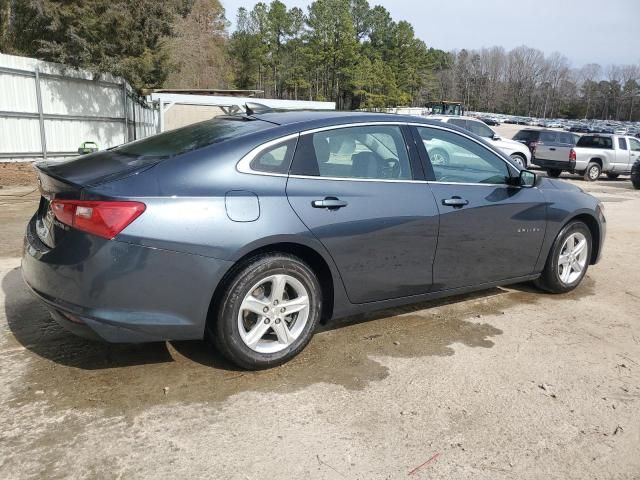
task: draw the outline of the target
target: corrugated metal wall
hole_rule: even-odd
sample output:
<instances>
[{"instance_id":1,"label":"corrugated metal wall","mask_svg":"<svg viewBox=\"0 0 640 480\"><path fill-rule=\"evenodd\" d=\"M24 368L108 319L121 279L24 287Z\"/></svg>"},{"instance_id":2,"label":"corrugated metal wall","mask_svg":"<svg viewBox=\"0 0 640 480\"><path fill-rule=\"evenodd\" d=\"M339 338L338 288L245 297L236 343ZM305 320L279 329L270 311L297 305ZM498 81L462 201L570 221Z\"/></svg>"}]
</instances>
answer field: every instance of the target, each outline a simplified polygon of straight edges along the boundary
<instances>
[{"instance_id":1,"label":"corrugated metal wall","mask_svg":"<svg viewBox=\"0 0 640 480\"><path fill-rule=\"evenodd\" d=\"M29 58L0 54L0 161L28 161L42 159L62 159L75 156L80 145L85 141L95 141L101 150L156 133L157 110L136 94L123 79L105 73L96 81L90 72L71 69L61 65Z\"/></svg>"}]
</instances>

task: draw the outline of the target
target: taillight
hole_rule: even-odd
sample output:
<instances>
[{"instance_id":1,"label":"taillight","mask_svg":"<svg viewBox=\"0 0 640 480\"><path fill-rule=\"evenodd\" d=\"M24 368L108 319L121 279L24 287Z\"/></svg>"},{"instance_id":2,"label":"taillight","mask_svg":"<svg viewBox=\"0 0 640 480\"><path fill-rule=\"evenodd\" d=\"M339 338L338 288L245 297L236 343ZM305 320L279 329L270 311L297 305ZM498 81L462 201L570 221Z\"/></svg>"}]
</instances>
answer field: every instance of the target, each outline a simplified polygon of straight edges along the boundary
<instances>
[{"instance_id":1,"label":"taillight","mask_svg":"<svg viewBox=\"0 0 640 480\"><path fill-rule=\"evenodd\" d=\"M112 239L144 212L146 207L144 203L128 201L91 201L69 200L52 200L51 207L54 215L61 223L86 232L108 239Z\"/></svg>"},{"instance_id":2,"label":"taillight","mask_svg":"<svg viewBox=\"0 0 640 480\"><path fill-rule=\"evenodd\" d=\"M576 153L574 149L571 149L569 155L569 161L575 163L576 161Z\"/></svg>"}]
</instances>

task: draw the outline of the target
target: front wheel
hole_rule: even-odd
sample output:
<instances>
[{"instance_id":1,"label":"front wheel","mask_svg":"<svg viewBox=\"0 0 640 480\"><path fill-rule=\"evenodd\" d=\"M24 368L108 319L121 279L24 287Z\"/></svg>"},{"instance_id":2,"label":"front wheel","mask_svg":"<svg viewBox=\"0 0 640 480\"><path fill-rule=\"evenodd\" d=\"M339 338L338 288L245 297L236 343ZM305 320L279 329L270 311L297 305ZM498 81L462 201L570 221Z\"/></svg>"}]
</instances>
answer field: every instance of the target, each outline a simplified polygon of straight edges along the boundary
<instances>
[{"instance_id":1,"label":"front wheel","mask_svg":"<svg viewBox=\"0 0 640 480\"><path fill-rule=\"evenodd\" d=\"M594 162L590 162L587 167L584 174L584 180L592 182L597 181L600 176L602 172L602 168L598 163Z\"/></svg>"},{"instance_id":2,"label":"front wheel","mask_svg":"<svg viewBox=\"0 0 640 480\"><path fill-rule=\"evenodd\" d=\"M534 282L538 287L552 293L564 293L575 289L583 279L587 271L592 250L592 239L590 230L583 222L575 221L570 223L562 229L556 238L550 252L544 269L541 276Z\"/></svg>"},{"instance_id":3,"label":"front wheel","mask_svg":"<svg viewBox=\"0 0 640 480\"><path fill-rule=\"evenodd\" d=\"M206 329L217 349L230 361L245 369L256 370L277 366L295 357L309 342L320 318L322 305L321 287L312 269L299 258L285 254L269 254L253 258L237 270L219 303L217 316Z\"/></svg>"}]
</instances>

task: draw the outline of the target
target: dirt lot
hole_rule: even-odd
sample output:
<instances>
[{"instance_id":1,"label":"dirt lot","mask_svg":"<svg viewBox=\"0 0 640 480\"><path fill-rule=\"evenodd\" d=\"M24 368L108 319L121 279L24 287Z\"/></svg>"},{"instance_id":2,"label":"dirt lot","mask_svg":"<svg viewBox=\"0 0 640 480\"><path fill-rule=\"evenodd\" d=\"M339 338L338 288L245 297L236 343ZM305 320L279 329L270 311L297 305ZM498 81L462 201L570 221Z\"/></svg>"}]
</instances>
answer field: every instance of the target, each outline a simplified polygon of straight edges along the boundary
<instances>
[{"instance_id":1,"label":"dirt lot","mask_svg":"<svg viewBox=\"0 0 640 480\"><path fill-rule=\"evenodd\" d=\"M31 187L4 187L0 196L0 479L114 478L299 479L640 479L640 195L627 180L590 184L570 179L605 200L609 231L602 263L592 268L580 289L565 296L547 296L526 286L498 289L342 322L318 333L304 353L290 364L266 372L250 373L234 370L200 341L132 346L104 345L75 338L54 324L23 284L19 268L22 230L38 201Z\"/></svg>"}]
</instances>

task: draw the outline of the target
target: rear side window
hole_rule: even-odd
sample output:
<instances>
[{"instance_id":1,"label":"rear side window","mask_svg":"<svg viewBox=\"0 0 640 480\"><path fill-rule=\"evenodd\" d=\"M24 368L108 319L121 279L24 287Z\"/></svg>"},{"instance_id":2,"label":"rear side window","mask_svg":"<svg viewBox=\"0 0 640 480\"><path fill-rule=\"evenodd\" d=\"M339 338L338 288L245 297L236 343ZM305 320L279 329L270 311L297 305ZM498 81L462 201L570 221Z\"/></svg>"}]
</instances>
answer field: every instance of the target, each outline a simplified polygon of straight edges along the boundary
<instances>
[{"instance_id":1,"label":"rear side window","mask_svg":"<svg viewBox=\"0 0 640 480\"><path fill-rule=\"evenodd\" d=\"M550 143L554 143L558 141L558 135L554 132L542 132L540 136L540 140L543 142Z\"/></svg>"},{"instance_id":2,"label":"rear side window","mask_svg":"<svg viewBox=\"0 0 640 480\"><path fill-rule=\"evenodd\" d=\"M257 157L253 159L250 166L252 170L271 173L280 173L284 174L288 173L297 142L297 138L295 138L271 147L261 152Z\"/></svg>"},{"instance_id":3,"label":"rear side window","mask_svg":"<svg viewBox=\"0 0 640 480\"><path fill-rule=\"evenodd\" d=\"M477 121L468 121L468 129L473 133L481 137L486 138L491 138L494 136L494 132L485 124Z\"/></svg>"},{"instance_id":4,"label":"rear side window","mask_svg":"<svg viewBox=\"0 0 640 480\"><path fill-rule=\"evenodd\" d=\"M540 132L528 130L519 130L513 138L513 140L519 141L532 142L537 141L539 137Z\"/></svg>"},{"instance_id":5,"label":"rear side window","mask_svg":"<svg viewBox=\"0 0 640 480\"><path fill-rule=\"evenodd\" d=\"M627 143L625 138L618 138L619 148L622 150L627 150Z\"/></svg>"},{"instance_id":6,"label":"rear side window","mask_svg":"<svg viewBox=\"0 0 640 480\"><path fill-rule=\"evenodd\" d=\"M580 138L577 143L577 147L596 148L608 149L612 149L612 141L611 137L605 137L586 135Z\"/></svg>"},{"instance_id":7,"label":"rear side window","mask_svg":"<svg viewBox=\"0 0 640 480\"><path fill-rule=\"evenodd\" d=\"M117 147L113 150L124 155L140 158L168 158L191 151L195 150L236 137L271 127L269 123L257 120L249 121L241 118L234 119L226 118L216 118L159 134Z\"/></svg>"},{"instance_id":8,"label":"rear side window","mask_svg":"<svg viewBox=\"0 0 640 480\"><path fill-rule=\"evenodd\" d=\"M397 126L378 125L362 127L349 127L329 130L301 136L297 148L291 173L293 174L331 178L375 179L412 179L412 176L407 149L401 129Z\"/></svg>"},{"instance_id":9,"label":"rear side window","mask_svg":"<svg viewBox=\"0 0 640 480\"><path fill-rule=\"evenodd\" d=\"M467 121L463 119L449 119L448 122L449 123L462 128L467 129Z\"/></svg>"}]
</instances>

